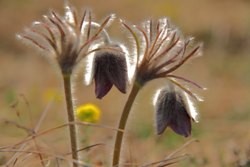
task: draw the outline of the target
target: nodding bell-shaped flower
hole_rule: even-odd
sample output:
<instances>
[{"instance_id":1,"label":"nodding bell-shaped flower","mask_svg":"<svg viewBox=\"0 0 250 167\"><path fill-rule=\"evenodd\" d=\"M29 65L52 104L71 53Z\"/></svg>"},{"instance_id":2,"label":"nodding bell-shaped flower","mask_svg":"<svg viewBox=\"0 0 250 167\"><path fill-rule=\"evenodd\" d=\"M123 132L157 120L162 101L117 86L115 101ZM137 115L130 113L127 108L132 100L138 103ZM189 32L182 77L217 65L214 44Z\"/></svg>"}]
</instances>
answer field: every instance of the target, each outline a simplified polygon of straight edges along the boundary
<instances>
[{"instance_id":1,"label":"nodding bell-shaped flower","mask_svg":"<svg viewBox=\"0 0 250 167\"><path fill-rule=\"evenodd\" d=\"M131 26L122 21L122 25L129 31L134 41L134 45L133 50L135 51L134 79L135 85L140 88L144 86L148 82L155 79L165 78L169 81L168 88L162 90L157 94L155 106L156 106L156 114L157 134L162 134L167 127L169 127L177 133L186 137L188 137L191 133L191 119L197 121L197 114L189 97L191 97L198 101L203 101L197 95L184 86L186 85L179 83L179 80L188 84L190 84L198 88L203 89L201 86L194 82L183 77L171 74L190 59L200 55L200 51L201 45L193 45L193 38L185 38L178 29L170 24L167 18L163 18L156 21L150 20L145 21L139 26L137 25Z\"/></svg>"},{"instance_id":2,"label":"nodding bell-shaped flower","mask_svg":"<svg viewBox=\"0 0 250 167\"><path fill-rule=\"evenodd\" d=\"M96 97L101 99L102 98L109 92L113 85L117 87L120 92L125 93L126 93L127 77L127 64L126 60L125 53L119 45L112 45L107 49L102 49L101 51L97 51L95 54L94 60L93 75L95 82L95 91Z\"/></svg>"},{"instance_id":3,"label":"nodding bell-shaped flower","mask_svg":"<svg viewBox=\"0 0 250 167\"><path fill-rule=\"evenodd\" d=\"M171 84L169 87L159 91L155 98L156 119L156 123L157 133L159 135L163 133L167 127L169 127L176 133L185 137L187 137L191 135L191 120L198 122L198 115L192 103L186 93L182 92L176 88Z\"/></svg>"},{"instance_id":4,"label":"nodding bell-shaped flower","mask_svg":"<svg viewBox=\"0 0 250 167\"><path fill-rule=\"evenodd\" d=\"M65 15L61 16L52 10L49 14L44 16L42 21L37 21L33 23L31 27L26 29L22 34L17 35L18 38L37 48L54 64L58 65L64 75L71 74L75 66L87 55L92 52L90 49L93 44L98 40L107 40L108 36L107 31L106 33L105 28L110 24L114 17L114 15L109 16L100 24L92 21L92 16L91 12L86 10L83 14L81 18L78 15L76 10L72 7L67 4L65 6Z\"/></svg>"}]
</instances>

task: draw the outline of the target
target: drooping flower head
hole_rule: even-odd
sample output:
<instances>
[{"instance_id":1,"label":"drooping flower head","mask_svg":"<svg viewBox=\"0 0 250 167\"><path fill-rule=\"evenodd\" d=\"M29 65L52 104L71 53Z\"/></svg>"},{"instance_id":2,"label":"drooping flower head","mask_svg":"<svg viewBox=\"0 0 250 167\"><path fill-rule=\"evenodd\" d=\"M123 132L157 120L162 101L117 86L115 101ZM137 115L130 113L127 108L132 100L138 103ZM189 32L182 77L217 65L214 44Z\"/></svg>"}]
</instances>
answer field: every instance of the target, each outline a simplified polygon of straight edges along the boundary
<instances>
[{"instance_id":1,"label":"drooping flower head","mask_svg":"<svg viewBox=\"0 0 250 167\"><path fill-rule=\"evenodd\" d=\"M108 51L106 51L96 52L94 63L94 78L96 87L95 88L96 98L101 98L107 94L114 84L122 93L126 93L127 75L127 67L126 58L123 51L121 49L118 45L116 46L111 46L116 49Z\"/></svg>"},{"instance_id":2,"label":"drooping flower head","mask_svg":"<svg viewBox=\"0 0 250 167\"><path fill-rule=\"evenodd\" d=\"M63 74L71 74L75 66L87 55L92 52L90 49L92 44L93 44L98 40L108 40L108 35L106 31L105 32L105 27L109 25L115 16L113 15L108 16L101 24L92 21L92 17L91 12L86 10L80 18L76 11L72 6L66 5L65 8L65 15L61 16L54 11L50 11L49 14L44 16L42 21L37 21L33 23L31 27L27 29L21 34L17 37L37 48L51 61L58 64Z\"/></svg>"},{"instance_id":3,"label":"drooping flower head","mask_svg":"<svg viewBox=\"0 0 250 167\"><path fill-rule=\"evenodd\" d=\"M109 39L98 43L92 47L92 51L87 58L88 60L87 72L85 75L85 83L90 84L94 79L95 85L95 91L96 97L100 99L104 97L110 90L114 85L121 93L126 93L128 78L128 57L129 53L126 47L122 43L115 42L108 38Z\"/></svg>"},{"instance_id":4,"label":"drooping flower head","mask_svg":"<svg viewBox=\"0 0 250 167\"><path fill-rule=\"evenodd\" d=\"M199 88L204 89L194 82L183 77L172 74L172 73L184 64L188 60L196 56L200 55L200 51L201 45L193 45L193 38L185 38L178 29L170 24L167 18L163 18L156 21L150 20L145 21L139 26L137 25L131 26L122 21L123 26L129 31L134 41L135 58L134 73L134 82L138 87L142 87L149 81L160 78L166 78L168 81L166 87L159 90L157 96L155 99L157 134L162 134L167 127L169 127L177 133L186 137L191 134L191 120L197 121L197 114L195 111L190 98L191 97L199 101L201 99L177 80L180 80Z\"/></svg>"},{"instance_id":5,"label":"drooping flower head","mask_svg":"<svg viewBox=\"0 0 250 167\"><path fill-rule=\"evenodd\" d=\"M159 135L163 133L167 127L170 127L173 131L182 136L187 137L191 135L191 122L192 120L196 122L198 122L198 115L195 108L192 103L187 94L171 83L169 83L168 86L162 89L156 94L155 99L156 120L156 124L157 134Z\"/></svg>"}]
</instances>

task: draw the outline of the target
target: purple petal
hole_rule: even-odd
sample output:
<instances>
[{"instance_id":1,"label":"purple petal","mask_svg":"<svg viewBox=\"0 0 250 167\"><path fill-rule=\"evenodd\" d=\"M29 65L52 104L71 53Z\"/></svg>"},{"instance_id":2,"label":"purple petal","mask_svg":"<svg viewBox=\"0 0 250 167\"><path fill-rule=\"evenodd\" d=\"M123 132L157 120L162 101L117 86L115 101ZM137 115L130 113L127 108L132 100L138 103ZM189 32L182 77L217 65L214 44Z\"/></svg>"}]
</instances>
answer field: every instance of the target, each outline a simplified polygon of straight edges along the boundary
<instances>
[{"instance_id":1,"label":"purple petal","mask_svg":"<svg viewBox=\"0 0 250 167\"><path fill-rule=\"evenodd\" d=\"M97 65L95 68L95 72L94 76L95 82L95 91L96 97L100 99L102 98L109 92L113 85L109 80L107 76L104 74L103 73L102 69L101 67Z\"/></svg>"},{"instance_id":2,"label":"purple petal","mask_svg":"<svg viewBox=\"0 0 250 167\"><path fill-rule=\"evenodd\" d=\"M169 125L172 130L176 132L176 133L185 137L187 137L191 135L191 119L187 112L186 108L185 107L182 102L177 101L176 106L176 110L174 118L173 116L170 124L171 125Z\"/></svg>"},{"instance_id":3,"label":"purple petal","mask_svg":"<svg viewBox=\"0 0 250 167\"><path fill-rule=\"evenodd\" d=\"M109 78L112 83L123 93L126 93L127 74L127 70L126 61L125 57L121 55L114 55L110 54L109 59L109 68L107 68L106 74Z\"/></svg>"},{"instance_id":4,"label":"purple petal","mask_svg":"<svg viewBox=\"0 0 250 167\"><path fill-rule=\"evenodd\" d=\"M158 135L162 134L168 126L175 132L180 135L186 137L190 136L191 132L191 119L187 112L185 104L182 98L181 94L171 91L172 92L162 91L159 96L157 102L156 116L157 132Z\"/></svg>"},{"instance_id":5,"label":"purple petal","mask_svg":"<svg viewBox=\"0 0 250 167\"><path fill-rule=\"evenodd\" d=\"M169 125L171 121L171 116L172 118L175 108L175 102L176 100L175 93L168 93L164 91L160 93L159 98L157 103L156 116L156 121L157 133L158 135L162 134Z\"/></svg>"},{"instance_id":6,"label":"purple petal","mask_svg":"<svg viewBox=\"0 0 250 167\"><path fill-rule=\"evenodd\" d=\"M113 84L123 93L126 93L127 73L126 59L123 55L111 53L112 52L102 52L96 55L95 64L95 71L94 75L96 82L96 94L101 94L101 97L105 96L111 88Z\"/></svg>"}]
</instances>

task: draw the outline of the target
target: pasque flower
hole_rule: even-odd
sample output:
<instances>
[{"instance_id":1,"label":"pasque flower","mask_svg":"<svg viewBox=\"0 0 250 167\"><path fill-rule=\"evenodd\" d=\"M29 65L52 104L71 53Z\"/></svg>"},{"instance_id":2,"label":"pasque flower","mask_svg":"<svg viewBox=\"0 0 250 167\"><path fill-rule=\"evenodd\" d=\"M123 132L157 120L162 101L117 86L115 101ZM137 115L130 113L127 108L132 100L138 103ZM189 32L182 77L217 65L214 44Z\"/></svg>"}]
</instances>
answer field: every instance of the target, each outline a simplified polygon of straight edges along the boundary
<instances>
[{"instance_id":1,"label":"pasque flower","mask_svg":"<svg viewBox=\"0 0 250 167\"><path fill-rule=\"evenodd\" d=\"M169 83L168 86L159 91L156 95L155 100L156 118L156 122L157 134L159 135L163 133L167 127L169 127L175 132L183 136L188 137L191 133L191 121L193 120L197 122L198 122L198 115L193 104L185 92L180 91L180 89L171 83Z\"/></svg>"},{"instance_id":2,"label":"pasque flower","mask_svg":"<svg viewBox=\"0 0 250 167\"><path fill-rule=\"evenodd\" d=\"M114 45L113 47L112 45L113 50L107 51L104 50L96 53L94 62L94 66L93 71L94 69L95 90L96 96L97 98L101 98L106 95L113 85L115 85L122 93L126 93L127 75L127 66L125 54L122 50L118 45Z\"/></svg>"},{"instance_id":3,"label":"pasque flower","mask_svg":"<svg viewBox=\"0 0 250 167\"><path fill-rule=\"evenodd\" d=\"M190 117L188 113L188 108L191 103L189 96L197 100L201 99L182 84L176 80L180 80L193 85L199 88L204 89L194 82L185 78L172 74L176 70L192 57L199 55L200 51L199 50L201 46L199 45L192 47L193 46L192 42L193 38L184 38L178 29L172 26L166 17L155 22L151 20L146 21L140 26L136 26L132 27L123 22L122 23L131 33L135 41L135 50L137 50L137 59L135 67L135 83L141 87L151 80L159 78L166 78L170 81L167 85L168 89L162 90L156 103L156 115L157 133L160 134L164 131L167 126L169 126L177 133L187 137L191 132L191 126ZM188 104L186 98L188 98Z\"/></svg>"},{"instance_id":4,"label":"pasque flower","mask_svg":"<svg viewBox=\"0 0 250 167\"><path fill-rule=\"evenodd\" d=\"M50 11L50 13L44 17L42 21L34 22L31 27L26 29L23 33L18 35L18 39L19 38L37 48L47 57L49 61L58 66L63 77L63 82L69 127L69 132L71 147L72 159L74 159L73 166L77 167L78 153L77 132L75 122L75 114L73 105L72 90L72 75L78 65L82 64L84 58L91 53L95 52L94 46L98 43L102 43L108 41L109 39L108 33L106 32L105 27L109 25L115 16L113 15L108 16L101 24L92 21L92 16L90 11L85 11L80 19L79 18L75 9L72 7L66 4L65 9L65 15L61 16L54 11Z\"/></svg>"},{"instance_id":5,"label":"pasque flower","mask_svg":"<svg viewBox=\"0 0 250 167\"><path fill-rule=\"evenodd\" d=\"M195 86L201 88L198 84L185 78L172 74L176 70L184 64L188 60L200 54L200 45L193 45L193 38L185 38L178 29L171 25L166 17L156 21L148 20L139 25L130 25L123 21L121 21L122 24L128 31L131 35L134 44L132 48L133 54L134 56L132 66L134 68L133 87L123 110L118 129L125 130L126 125L129 114L134 101L141 88L147 83L152 80L160 78L167 78L174 89L168 89L160 92L160 98L156 98L156 115L157 133L161 134L169 125L175 132L184 136L189 136L191 132L191 118L187 112L187 105L184 101L184 94L198 100L200 99L191 91L182 84L177 81L180 80ZM123 133L118 131L116 137L112 166L119 166L120 153L123 137Z\"/></svg>"}]
</instances>

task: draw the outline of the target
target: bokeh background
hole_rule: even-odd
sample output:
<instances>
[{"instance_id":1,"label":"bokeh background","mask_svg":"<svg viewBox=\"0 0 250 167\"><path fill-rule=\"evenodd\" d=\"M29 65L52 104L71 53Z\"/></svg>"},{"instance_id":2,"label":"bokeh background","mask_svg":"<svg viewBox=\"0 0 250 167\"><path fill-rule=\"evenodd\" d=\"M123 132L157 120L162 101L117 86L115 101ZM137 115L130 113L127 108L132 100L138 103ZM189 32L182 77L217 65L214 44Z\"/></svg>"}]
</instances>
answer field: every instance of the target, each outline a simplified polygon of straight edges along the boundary
<instances>
[{"instance_id":1,"label":"bokeh background","mask_svg":"<svg viewBox=\"0 0 250 167\"><path fill-rule=\"evenodd\" d=\"M196 40L204 43L203 56L188 63L177 71L178 74L195 81L209 89L205 91L193 90L204 97L205 101L197 104L201 117L200 123L193 125L192 137L187 139L175 134L169 129L161 136L156 136L154 128L154 113L152 105L152 96L157 87L158 83L164 84L164 80L160 80L146 86L137 99L130 118L123 159L128 162L144 164L162 159L191 139L198 139L199 143L194 143L185 148L182 153L188 153L190 157L172 166L185 167L235 167L241 164L245 167L250 166L250 54L250 0L244 0L144 0L108 0L104 1L96 0L71 0L72 4L80 11L86 8L92 8L96 20L100 20L111 13L115 13L121 18L135 24L149 18L159 18L167 15L175 25L180 28L185 35L194 36ZM47 14L49 9L54 9L63 15L63 0L0 0L0 131L0 146L10 145L22 140L27 136L26 132L12 124L6 124L6 119L31 128L35 126L43 111L48 107L48 113L40 128L41 131L63 124L65 119L65 112L62 89L61 79L57 72L39 53L16 40L16 33L21 32L25 26L29 26L34 20L40 20L43 14ZM112 127L116 127L127 96L114 89L102 100L95 99L93 85L87 86L82 84L82 71L75 81L75 91L76 105L92 103L98 106L102 112L99 124ZM85 146L97 143L105 143L105 145L83 152L83 159L97 166L108 166L111 156L113 144L114 131L105 128L87 127L81 127L79 130L81 135L79 140ZM43 149L58 153L67 152L67 143L66 129L60 129L43 136L38 139ZM116 20L113 27L108 29L113 33L116 40L120 41L121 28ZM8 153L0 153L0 164L4 164L12 154ZM27 157L24 166L37 166L41 165L37 159L27 161Z\"/></svg>"}]
</instances>

